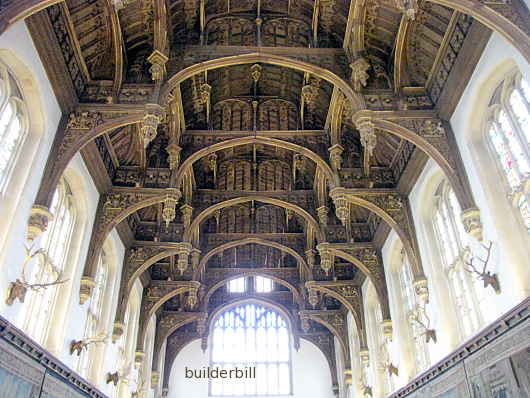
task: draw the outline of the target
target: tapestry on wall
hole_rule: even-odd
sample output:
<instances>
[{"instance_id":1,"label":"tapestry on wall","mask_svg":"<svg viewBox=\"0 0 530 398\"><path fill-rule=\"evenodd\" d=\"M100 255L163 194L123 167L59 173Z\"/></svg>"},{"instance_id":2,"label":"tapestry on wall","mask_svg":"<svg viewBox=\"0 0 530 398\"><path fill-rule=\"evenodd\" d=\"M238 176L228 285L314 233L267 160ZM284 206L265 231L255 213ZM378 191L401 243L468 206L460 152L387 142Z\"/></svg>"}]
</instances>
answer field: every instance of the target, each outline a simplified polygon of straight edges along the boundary
<instances>
[{"instance_id":1,"label":"tapestry on wall","mask_svg":"<svg viewBox=\"0 0 530 398\"><path fill-rule=\"evenodd\" d=\"M41 398L86 398L87 396L69 385L68 383L59 378L55 377L49 373L46 373L44 381L42 388L42 393Z\"/></svg>"},{"instance_id":2,"label":"tapestry on wall","mask_svg":"<svg viewBox=\"0 0 530 398\"><path fill-rule=\"evenodd\" d=\"M2 398L39 398L40 388L45 372L45 368L23 354L5 342L0 340L0 384L2 387Z\"/></svg>"}]
</instances>

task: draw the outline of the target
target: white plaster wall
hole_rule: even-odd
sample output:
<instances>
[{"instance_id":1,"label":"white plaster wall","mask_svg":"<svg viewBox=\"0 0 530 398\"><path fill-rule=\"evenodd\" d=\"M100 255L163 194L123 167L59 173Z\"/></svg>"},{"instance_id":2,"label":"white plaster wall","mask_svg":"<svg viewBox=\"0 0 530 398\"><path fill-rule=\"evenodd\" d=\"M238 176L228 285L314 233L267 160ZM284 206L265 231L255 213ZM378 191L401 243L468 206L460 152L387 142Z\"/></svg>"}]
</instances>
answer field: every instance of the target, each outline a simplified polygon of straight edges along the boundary
<instances>
[{"instance_id":1,"label":"white plaster wall","mask_svg":"<svg viewBox=\"0 0 530 398\"><path fill-rule=\"evenodd\" d=\"M27 221L36 196L61 115L61 111L41 61L25 24L22 20L0 36L0 58L20 80L19 85L28 104L31 123L30 131L4 196L0 196L0 270L0 293L5 294L10 282L20 278L20 266L23 260ZM75 196L78 218L73 238L76 243L71 247L65 277L69 281L60 287L57 306L54 311L50 332L45 346L64 363L75 369L77 359L69 354L69 343L83 337L88 304L79 305L79 287L89 243L99 196L92 179L81 157L78 153L68 166L65 176ZM119 282L125 249L115 229L109 236L106 245L110 248L111 276L112 281L104 314L106 331L111 332L118 300ZM87 378L105 392L110 393L110 388L104 381L106 373L115 371L118 356L116 346L110 343L100 345L97 350L98 366ZM20 327L23 304L17 302L11 306L5 305L5 299L0 299L0 314Z\"/></svg>"},{"instance_id":2,"label":"white plaster wall","mask_svg":"<svg viewBox=\"0 0 530 398\"><path fill-rule=\"evenodd\" d=\"M0 36L0 57L20 79L19 84L25 98L29 103L30 130L4 196L0 197L0 215L2 219L0 226L0 266L2 270L0 274L0 293L5 294L10 282L19 277L19 266L22 262L23 250L22 244L25 240L27 220L37 192L47 159L61 116L61 111L30 35L23 21L17 23L6 32ZM3 298L0 302L0 314L13 322L21 308L19 304L7 307Z\"/></svg>"},{"instance_id":3,"label":"white plaster wall","mask_svg":"<svg viewBox=\"0 0 530 398\"><path fill-rule=\"evenodd\" d=\"M293 385L293 398L333 398L331 375L327 361L324 356L316 346L302 339L299 351L292 349ZM210 357L209 350L202 352L200 340L196 340L184 347L177 357L170 372L168 398L193 397L208 397L208 381L189 379L184 379L185 367L196 369L208 366Z\"/></svg>"},{"instance_id":4,"label":"white plaster wall","mask_svg":"<svg viewBox=\"0 0 530 398\"><path fill-rule=\"evenodd\" d=\"M530 282L528 260L530 253L530 240L519 224L500 189L502 181L496 173L492 158L487 157L482 132L482 118L493 90L497 87L500 78L515 66L530 80L530 67L519 53L499 35L494 33L489 42L450 121L477 205L481 211L485 239L494 241L494 249L489 268L499 276L502 292L497 296L490 287L486 291L484 319L486 325L517 304L530 293ZM448 305L447 281L443 272L439 272L441 262L436 250L432 227L428 221L432 209L431 205L434 191L444 176L441 170L433 160L429 160L413 189L409 197L425 274L429 282L430 300L427 309L432 321L432 327L437 331L438 343L428 343L431 365L442 358L463 342L454 326L458 321ZM396 320L400 319L397 279L391 277L392 256L399 239L395 233L391 232L382 249L382 254L389 293L391 315L394 322L394 336L397 352L402 354L394 358L400 370L397 388L403 385L416 375L413 363L413 356L409 354L406 331Z\"/></svg>"},{"instance_id":5,"label":"white plaster wall","mask_svg":"<svg viewBox=\"0 0 530 398\"><path fill-rule=\"evenodd\" d=\"M483 116L493 91L497 86L504 75L513 67L517 67L530 82L530 66L518 52L498 34L493 34L450 121L456 137L458 146L470 180L472 189L483 220L486 239L494 241L498 246L497 260L493 265L499 276L503 293L495 302L502 313L530 294L530 267L528 267L528 259L530 255L530 239L518 222L516 212L507 203L506 196L502 189L503 181L488 151L483 138Z\"/></svg>"}]
</instances>

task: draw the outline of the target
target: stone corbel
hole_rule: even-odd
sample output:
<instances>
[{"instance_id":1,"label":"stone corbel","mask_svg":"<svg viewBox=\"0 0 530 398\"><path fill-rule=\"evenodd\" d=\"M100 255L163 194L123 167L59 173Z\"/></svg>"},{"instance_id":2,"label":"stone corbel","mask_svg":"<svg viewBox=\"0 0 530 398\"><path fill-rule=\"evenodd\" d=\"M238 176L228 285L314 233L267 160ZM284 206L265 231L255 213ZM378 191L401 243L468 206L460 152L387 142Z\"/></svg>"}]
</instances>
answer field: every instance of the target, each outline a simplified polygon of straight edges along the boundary
<instances>
[{"instance_id":1,"label":"stone corbel","mask_svg":"<svg viewBox=\"0 0 530 398\"><path fill-rule=\"evenodd\" d=\"M125 324L121 322L115 322L113 326L113 329L112 340L114 344L123 334L125 329Z\"/></svg>"},{"instance_id":2,"label":"stone corbel","mask_svg":"<svg viewBox=\"0 0 530 398\"><path fill-rule=\"evenodd\" d=\"M181 275L185 272L188 267L188 258L193 248L191 244L187 242L181 242L177 244L177 252L178 256L177 267L181 274Z\"/></svg>"},{"instance_id":3,"label":"stone corbel","mask_svg":"<svg viewBox=\"0 0 530 398\"><path fill-rule=\"evenodd\" d=\"M166 72L166 64L168 60L167 56L158 50L156 50L146 59L151 65L149 71L151 74L152 80L156 82L161 82L165 78Z\"/></svg>"},{"instance_id":4,"label":"stone corbel","mask_svg":"<svg viewBox=\"0 0 530 398\"><path fill-rule=\"evenodd\" d=\"M329 242L324 242L317 245L317 249L319 253L320 257L320 265L326 274L330 274L329 273L333 266L333 257L331 253L330 246Z\"/></svg>"},{"instance_id":5,"label":"stone corbel","mask_svg":"<svg viewBox=\"0 0 530 398\"><path fill-rule=\"evenodd\" d=\"M427 279L423 278L424 279L418 279L413 282L413 286L415 293L420 300L421 303L426 304L429 302L429 294L428 283Z\"/></svg>"},{"instance_id":6,"label":"stone corbel","mask_svg":"<svg viewBox=\"0 0 530 398\"><path fill-rule=\"evenodd\" d=\"M330 156L330 160L332 168L336 171L340 171L342 167L342 153L344 152L344 148L340 145L336 144L334 145L328 149Z\"/></svg>"},{"instance_id":7,"label":"stone corbel","mask_svg":"<svg viewBox=\"0 0 530 398\"><path fill-rule=\"evenodd\" d=\"M351 369L345 369L344 372L344 380L346 385L350 386L353 384L353 380L352 371Z\"/></svg>"},{"instance_id":8,"label":"stone corbel","mask_svg":"<svg viewBox=\"0 0 530 398\"><path fill-rule=\"evenodd\" d=\"M145 357L145 352L143 351L139 351L139 350L135 352L134 363L136 368L140 368L142 364Z\"/></svg>"},{"instance_id":9,"label":"stone corbel","mask_svg":"<svg viewBox=\"0 0 530 398\"><path fill-rule=\"evenodd\" d=\"M79 297L79 301L80 305L83 305L91 296L93 290L95 286L95 282L94 279L87 276L84 276L81 280L80 284Z\"/></svg>"},{"instance_id":10,"label":"stone corbel","mask_svg":"<svg viewBox=\"0 0 530 398\"><path fill-rule=\"evenodd\" d=\"M46 230L50 221L53 219L53 215L50 213L49 209L44 206L34 205L31 210L31 213L28 221L27 234L27 240L31 242L43 234Z\"/></svg>"},{"instance_id":11,"label":"stone corbel","mask_svg":"<svg viewBox=\"0 0 530 398\"><path fill-rule=\"evenodd\" d=\"M159 105L155 104L146 104L146 113L141 124L140 130L141 138L145 148L156 138L158 125L162 122L165 116L165 112L163 108Z\"/></svg>"},{"instance_id":12,"label":"stone corbel","mask_svg":"<svg viewBox=\"0 0 530 398\"><path fill-rule=\"evenodd\" d=\"M371 67L369 62L365 57L360 57L350 64L351 72L352 70L351 78L351 82L355 91L360 92L365 85L366 87L369 76L368 71Z\"/></svg>"},{"instance_id":13,"label":"stone corbel","mask_svg":"<svg viewBox=\"0 0 530 398\"><path fill-rule=\"evenodd\" d=\"M151 385L152 387L156 387L158 385L160 378L160 372L156 371L152 371L151 374Z\"/></svg>"},{"instance_id":14,"label":"stone corbel","mask_svg":"<svg viewBox=\"0 0 530 398\"><path fill-rule=\"evenodd\" d=\"M483 241L483 226L481 221L480 212L479 208L470 208L463 211L461 215L461 220L463 224L465 232L475 238L479 241Z\"/></svg>"}]
</instances>

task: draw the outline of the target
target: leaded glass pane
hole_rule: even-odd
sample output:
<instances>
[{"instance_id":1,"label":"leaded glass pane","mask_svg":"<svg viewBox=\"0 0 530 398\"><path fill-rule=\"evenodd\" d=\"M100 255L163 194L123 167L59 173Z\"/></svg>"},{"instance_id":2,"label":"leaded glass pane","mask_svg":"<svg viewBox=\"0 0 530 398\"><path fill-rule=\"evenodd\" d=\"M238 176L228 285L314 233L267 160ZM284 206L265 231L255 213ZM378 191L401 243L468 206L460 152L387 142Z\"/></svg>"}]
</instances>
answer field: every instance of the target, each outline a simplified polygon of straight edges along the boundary
<instances>
[{"instance_id":1,"label":"leaded glass pane","mask_svg":"<svg viewBox=\"0 0 530 398\"><path fill-rule=\"evenodd\" d=\"M235 368L256 367L256 378L230 379L211 379L210 395L215 397L232 396L249 396L277 397L288 396L291 392L290 348L287 324L283 318L274 311L255 304L245 304L227 311L218 318L214 325L212 341L213 345L212 349L211 366L231 370Z\"/></svg>"}]
</instances>

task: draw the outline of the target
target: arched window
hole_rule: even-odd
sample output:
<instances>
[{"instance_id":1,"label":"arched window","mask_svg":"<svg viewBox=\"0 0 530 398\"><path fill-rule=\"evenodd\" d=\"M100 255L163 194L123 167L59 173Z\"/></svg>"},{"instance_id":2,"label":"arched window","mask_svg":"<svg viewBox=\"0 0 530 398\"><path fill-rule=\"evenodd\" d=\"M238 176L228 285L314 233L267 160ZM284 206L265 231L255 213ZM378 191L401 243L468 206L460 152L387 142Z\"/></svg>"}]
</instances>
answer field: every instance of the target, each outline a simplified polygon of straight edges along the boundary
<instances>
[{"instance_id":1,"label":"arched window","mask_svg":"<svg viewBox=\"0 0 530 398\"><path fill-rule=\"evenodd\" d=\"M28 131L25 106L22 97L15 80L4 65L0 63L0 193L4 193L5 189L19 153Z\"/></svg>"},{"instance_id":2,"label":"arched window","mask_svg":"<svg viewBox=\"0 0 530 398\"><path fill-rule=\"evenodd\" d=\"M482 317L479 302L483 298L483 289L479 288L469 272L465 269L465 262L469 253L469 242L460 219L461 210L455 195L447 181L442 181L436 192L436 198L435 211L433 219L439 250L445 273L448 277L453 304L460 320L459 325L461 336L466 337L478 329L482 323Z\"/></svg>"},{"instance_id":3,"label":"arched window","mask_svg":"<svg viewBox=\"0 0 530 398\"><path fill-rule=\"evenodd\" d=\"M223 379L212 379L210 386L210 397L237 396L283 397L292 395L290 338L286 320L275 311L256 304L244 304L228 310L221 314L214 324L211 358L212 368L216 368L229 370L237 368L242 369L256 367L255 377Z\"/></svg>"},{"instance_id":4,"label":"arched window","mask_svg":"<svg viewBox=\"0 0 530 398\"><path fill-rule=\"evenodd\" d=\"M420 304L414 290L413 283L413 278L410 265L408 259L403 248L400 255L401 259L398 272L400 291L402 296L402 300L407 318L411 316L414 313L420 310ZM424 333L424 331L417 322L408 322L413 343L415 363L417 372L427 369L430 364L430 360Z\"/></svg>"},{"instance_id":5,"label":"arched window","mask_svg":"<svg viewBox=\"0 0 530 398\"><path fill-rule=\"evenodd\" d=\"M518 211L522 223L530 235L530 205L529 201L530 187L530 84L518 73L513 73L502 82L494 94L490 103L490 110L486 128L487 136L492 147L497 156L497 160L504 176L508 196Z\"/></svg>"},{"instance_id":6,"label":"arched window","mask_svg":"<svg viewBox=\"0 0 530 398\"><path fill-rule=\"evenodd\" d=\"M102 324L103 302L107 285L109 269L105 252L103 250L98 261L97 273L95 279L95 284L89 307L87 311L87 316L84 335L84 339L95 338L103 338L102 331L103 326ZM92 344L87 347L80 355L77 370L83 377L88 378L89 372L93 358L95 346Z\"/></svg>"},{"instance_id":7,"label":"arched window","mask_svg":"<svg viewBox=\"0 0 530 398\"><path fill-rule=\"evenodd\" d=\"M57 280L65 269L67 261L76 214L71 191L66 181L62 179L53 197L50 210L53 216L53 220L49 225L47 230L41 238L41 246L48 255L50 263L42 261L34 265L30 278L30 284L44 284L51 283ZM46 340L49 323L60 285L59 283L37 291L30 291L27 303L27 310L25 314L24 329L34 340L42 344Z\"/></svg>"}]
</instances>

